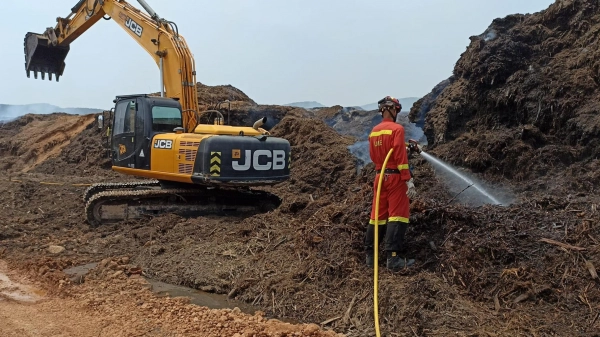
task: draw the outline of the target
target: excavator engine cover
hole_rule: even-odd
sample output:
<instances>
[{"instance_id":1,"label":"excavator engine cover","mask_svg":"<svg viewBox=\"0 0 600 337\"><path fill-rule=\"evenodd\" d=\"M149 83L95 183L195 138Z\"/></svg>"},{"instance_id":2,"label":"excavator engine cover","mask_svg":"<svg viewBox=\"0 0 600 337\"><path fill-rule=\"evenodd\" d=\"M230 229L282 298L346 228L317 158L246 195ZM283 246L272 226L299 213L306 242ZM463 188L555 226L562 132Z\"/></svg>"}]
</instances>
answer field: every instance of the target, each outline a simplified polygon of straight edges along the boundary
<instances>
[{"instance_id":1,"label":"excavator engine cover","mask_svg":"<svg viewBox=\"0 0 600 337\"><path fill-rule=\"evenodd\" d=\"M52 79L53 74L58 82L61 75L62 76L65 66L65 62L64 61L70 49L70 46L53 46L48 36L29 32L26 34L24 42L25 56L25 67L28 79L33 70L35 80L38 78L38 72L41 72L41 77L43 80L47 72L50 81Z\"/></svg>"},{"instance_id":2,"label":"excavator engine cover","mask_svg":"<svg viewBox=\"0 0 600 337\"><path fill-rule=\"evenodd\" d=\"M221 135L207 138L201 142L196 159L192 180L197 183L216 182L245 185L265 185L278 183L289 179L290 173L290 145L288 141L280 138L257 136L258 137Z\"/></svg>"}]
</instances>

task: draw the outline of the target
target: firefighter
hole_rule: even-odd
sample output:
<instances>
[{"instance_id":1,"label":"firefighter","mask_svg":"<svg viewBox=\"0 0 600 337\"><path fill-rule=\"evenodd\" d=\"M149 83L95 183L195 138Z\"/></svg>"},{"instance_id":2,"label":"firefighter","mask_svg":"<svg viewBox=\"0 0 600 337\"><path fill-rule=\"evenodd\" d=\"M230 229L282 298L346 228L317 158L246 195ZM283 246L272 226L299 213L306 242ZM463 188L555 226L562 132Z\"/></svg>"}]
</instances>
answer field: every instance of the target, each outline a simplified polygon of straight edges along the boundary
<instances>
[{"instance_id":1,"label":"firefighter","mask_svg":"<svg viewBox=\"0 0 600 337\"><path fill-rule=\"evenodd\" d=\"M411 259L406 259L400 255L400 251L403 247L405 235L409 222L409 199L416 198L416 192L409 168L404 128L400 124L396 123L396 119L402 107L397 98L387 96L378 102L378 106L383 118L382 122L374 127L369 136L370 149L370 157L374 164L377 173L374 182L374 194L370 219L365 238L366 262L369 267L374 267L374 226L379 226L379 243L385 238L384 244L387 257L386 267L392 271L397 271L402 268L412 265L415 261ZM384 174L380 195L379 206L379 219L375 219L375 213L377 189L380 174ZM388 153L393 147L393 152L388 161L387 167L383 168L383 163Z\"/></svg>"}]
</instances>

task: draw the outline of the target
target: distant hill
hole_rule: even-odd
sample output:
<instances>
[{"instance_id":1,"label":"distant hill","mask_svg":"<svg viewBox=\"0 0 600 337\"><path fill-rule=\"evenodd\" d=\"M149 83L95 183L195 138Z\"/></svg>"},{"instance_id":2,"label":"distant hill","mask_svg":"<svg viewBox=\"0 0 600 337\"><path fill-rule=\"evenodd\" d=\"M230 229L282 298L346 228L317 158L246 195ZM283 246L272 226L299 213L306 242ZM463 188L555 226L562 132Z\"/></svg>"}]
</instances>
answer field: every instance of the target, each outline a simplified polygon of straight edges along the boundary
<instances>
[{"instance_id":1,"label":"distant hill","mask_svg":"<svg viewBox=\"0 0 600 337\"><path fill-rule=\"evenodd\" d=\"M301 102L297 102L285 104L282 106L289 106L302 108L306 109L317 108L327 107L322 104L318 102L314 101L305 101Z\"/></svg>"},{"instance_id":2,"label":"distant hill","mask_svg":"<svg viewBox=\"0 0 600 337\"><path fill-rule=\"evenodd\" d=\"M421 98L415 97L408 97L404 98L400 98L399 100L402 106L402 111L406 111L406 112L410 111L411 108L414 103ZM376 103L373 103L361 106L361 108L367 111L377 110L378 108L378 104Z\"/></svg>"},{"instance_id":3,"label":"distant hill","mask_svg":"<svg viewBox=\"0 0 600 337\"><path fill-rule=\"evenodd\" d=\"M306 109L317 108L322 108L327 106L315 101L304 101L302 102L298 102L283 104L283 106L287 106L298 107ZM408 112L411 108L414 103L420 98L417 97L408 97L404 98L399 99L402 105L402 111ZM358 106L350 107L356 109L360 109L368 111L377 110L378 108L377 103L367 104L362 106Z\"/></svg>"},{"instance_id":4,"label":"distant hill","mask_svg":"<svg viewBox=\"0 0 600 337\"><path fill-rule=\"evenodd\" d=\"M6 122L27 114L49 114L59 112L82 115L95 113L103 111L102 109L82 108L65 108L43 103L38 104L14 105L0 104L0 122Z\"/></svg>"}]
</instances>

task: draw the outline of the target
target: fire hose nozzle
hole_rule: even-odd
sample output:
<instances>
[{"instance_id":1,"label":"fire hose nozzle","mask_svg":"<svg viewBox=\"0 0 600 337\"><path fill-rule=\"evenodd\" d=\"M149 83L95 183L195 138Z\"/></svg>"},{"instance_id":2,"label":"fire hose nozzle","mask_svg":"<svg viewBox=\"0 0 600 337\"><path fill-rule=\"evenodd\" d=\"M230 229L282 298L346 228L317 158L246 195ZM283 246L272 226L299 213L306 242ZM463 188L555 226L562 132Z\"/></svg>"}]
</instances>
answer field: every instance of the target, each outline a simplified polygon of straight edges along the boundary
<instances>
[{"instance_id":1,"label":"fire hose nozzle","mask_svg":"<svg viewBox=\"0 0 600 337\"><path fill-rule=\"evenodd\" d=\"M409 143L409 147L408 145L410 151L413 151L419 154L422 152L422 148L416 140L412 139L411 139L407 142Z\"/></svg>"}]
</instances>

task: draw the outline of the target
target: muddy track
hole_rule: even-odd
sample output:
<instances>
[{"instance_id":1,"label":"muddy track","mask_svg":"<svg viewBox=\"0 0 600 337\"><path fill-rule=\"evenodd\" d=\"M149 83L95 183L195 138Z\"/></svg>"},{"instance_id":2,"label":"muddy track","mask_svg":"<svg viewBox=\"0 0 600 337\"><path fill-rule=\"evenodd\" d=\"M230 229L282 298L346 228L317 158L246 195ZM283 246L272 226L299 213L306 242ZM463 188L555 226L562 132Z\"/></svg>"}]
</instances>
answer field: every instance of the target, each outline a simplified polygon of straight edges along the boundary
<instances>
[{"instance_id":1,"label":"muddy track","mask_svg":"<svg viewBox=\"0 0 600 337\"><path fill-rule=\"evenodd\" d=\"M126 220L139 219L157 216L161 214L175 214L187 217L205 216L211 214L228 217L238 214L254 214L270 212L277 208L280 202L277 196L258 190L214 189L189 188L171 189L165 188L131 189L131 183L120 189L110 189L96 193L86 200L85 210L87 222L94 226L111 223L118 223Z\"/></svg>"},{"instance_id":2,"label":"muddy track","mask_svg":"<svg viewBox=\"0 0 600 337\"><path fill-rule=\"evenodd\" d=\"M294 325L267 318L259 313L252 315L242 313L238 308L217 310L189 304L185 299L158 298L150 292L148 283L127 264L125 259L106 260L85 276L85 283L78 286L66 277L54 283L51 269L46 266L41 268L43 275L9 269L4 261L0 260L0 335L7 337L38 336L128 336L136 335L173 336L295 336L334 337L335 333L321 330L317 325Z\"/></svg>"}]
</instances>

